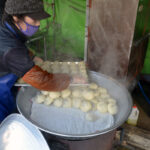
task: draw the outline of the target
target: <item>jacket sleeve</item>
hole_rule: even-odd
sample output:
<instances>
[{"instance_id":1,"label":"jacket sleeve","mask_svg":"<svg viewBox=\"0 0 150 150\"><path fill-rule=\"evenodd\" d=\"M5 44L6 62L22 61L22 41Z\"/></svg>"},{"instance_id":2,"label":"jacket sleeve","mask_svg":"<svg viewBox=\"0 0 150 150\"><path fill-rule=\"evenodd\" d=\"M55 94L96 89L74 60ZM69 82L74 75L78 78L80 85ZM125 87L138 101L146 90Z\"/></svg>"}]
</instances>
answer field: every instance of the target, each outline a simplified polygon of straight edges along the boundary
<instances>
[{"instance_id":1,"label":"jacket sleeve","mask_svg":"<svg viewBox=\"0 0 150 150\"><path fill-rule=\"evenodd\" d=\"M24 75L22 79L27 83L38 89L48 91L61 91L67 88L69 85L71 78L66 74L53 74L49 73L46 71L44 71L39 67L35 65L35 66Z\"/></svg>"},{"instance_id":2,"label":"jacket sleeve","mask_svg":"<svg viewBox=\"0 0 150 150\"><path fill-rule=\"evenodd\" d=\"M24 48L14 48L9 50L4 54L3 59L3 63L5 67L6 68L10 71L9 72L16 74L19 77L21 77L27 72L35 65L31 58L30 58L28 49Z\"/></svg>"},{"instance_id":3,"label":"jacket sleeve","mask_svg":"<svg viewBox=\"0 0 150 150\"><path fill-rule=\"evenodd\" d=\"M0 0L0 23L2 18L3 13L6 0Z\"/></svg>"}]
</instances>

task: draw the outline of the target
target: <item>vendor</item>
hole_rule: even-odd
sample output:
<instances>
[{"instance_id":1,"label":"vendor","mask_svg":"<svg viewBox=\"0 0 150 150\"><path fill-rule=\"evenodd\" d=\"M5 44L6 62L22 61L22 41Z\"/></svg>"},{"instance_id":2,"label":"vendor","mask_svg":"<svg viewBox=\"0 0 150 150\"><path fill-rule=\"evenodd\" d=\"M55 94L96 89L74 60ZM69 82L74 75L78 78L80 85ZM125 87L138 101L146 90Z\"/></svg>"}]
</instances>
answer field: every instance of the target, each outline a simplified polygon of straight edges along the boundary
<instances>
[{"instance_id":1,"label":"vendor","mask_svg":"<svg viewBox=\"0 0 150 150\"><path fill-rule=\"evenodd\" d=\"M13 96L11 90L14 84L18 78L22 78L25 82L40 90L53 91L60 91L68 87L70 81L70 77L65 74L52 74L42 70L42 69L34 64L33 58L30 54L29 50L25 44L28 38L35 34L38 30L40 25L40 20L50 17L50 15L45 12L42 0L6 0L4 9L2 17L0 19L1 23L0 24L0 122L8 115L12 112L15 106L15 101ZM35 56L34 59L38 59Z\"/></svg>"}]
</instances>

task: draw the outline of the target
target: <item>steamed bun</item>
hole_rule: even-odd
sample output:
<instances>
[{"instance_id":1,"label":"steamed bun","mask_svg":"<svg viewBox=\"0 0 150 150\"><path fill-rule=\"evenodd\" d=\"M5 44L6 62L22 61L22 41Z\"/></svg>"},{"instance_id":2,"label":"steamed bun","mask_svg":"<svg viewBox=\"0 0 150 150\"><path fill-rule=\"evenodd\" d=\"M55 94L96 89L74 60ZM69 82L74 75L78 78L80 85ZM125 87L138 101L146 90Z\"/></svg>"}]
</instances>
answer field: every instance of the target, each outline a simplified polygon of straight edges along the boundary
<instances>
[{"instance_id":1,"label":"steamed bun","mask_svg":"<svg viewBox=\"0 0 150 150\"><path fill-rule=\"evenodd\" d=\"M65 89L67 90L63 90L61 93L62 98L66 98L70 96L71 94L71 90L69 89Z\"/></svg>"}]
</instances>

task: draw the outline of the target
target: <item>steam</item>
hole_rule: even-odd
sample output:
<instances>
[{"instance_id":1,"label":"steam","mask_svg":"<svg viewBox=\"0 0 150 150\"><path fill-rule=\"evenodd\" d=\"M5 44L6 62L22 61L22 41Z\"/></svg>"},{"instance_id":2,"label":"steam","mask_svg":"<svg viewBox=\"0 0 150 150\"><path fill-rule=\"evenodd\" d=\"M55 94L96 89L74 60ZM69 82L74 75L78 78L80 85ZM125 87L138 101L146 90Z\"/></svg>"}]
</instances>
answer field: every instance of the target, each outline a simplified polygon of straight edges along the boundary
<instances>
[{"instance_id":1,"label":"steam","mask_svg":"<svg viewBox=\"0 0 150 150\"><path fill-rule=\"evenodd\" d=\"M90 36L88 50L88 62L91 69L105 74L117 79L118 80L124 80L126 77L128 69L128 65L131 48L134 31L134 28L136 16L136 11L138 4L139 3L135 0L129 1L120 1L116 0L112 1L108 0L93 0L92 5L92 7L90 11Z\"/></svg>"}]
</instances>

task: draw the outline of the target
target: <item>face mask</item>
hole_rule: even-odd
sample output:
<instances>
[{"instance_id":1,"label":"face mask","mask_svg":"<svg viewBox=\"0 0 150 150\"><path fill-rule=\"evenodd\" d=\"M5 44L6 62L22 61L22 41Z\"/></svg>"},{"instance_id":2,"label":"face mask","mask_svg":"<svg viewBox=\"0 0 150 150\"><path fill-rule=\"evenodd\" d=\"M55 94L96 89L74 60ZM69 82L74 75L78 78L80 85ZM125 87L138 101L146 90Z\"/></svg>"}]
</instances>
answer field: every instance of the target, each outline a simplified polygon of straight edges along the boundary
<instances>
[{"instance_id":1,"label":"face mask","mask_svg":"<svg viewBox=\"0 0 150 150\"><path fill-rule=\"evenodd\" d=\"M24 30L20 27L19 23L18 25L22 33L27 36L30 37L36 33L38 31L39 27L40 26L35 26L31 25L24 21L24 23L25 23L27 27L26 30Z\"/></svg>"}]
</instances>

